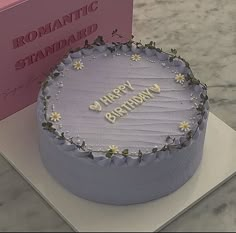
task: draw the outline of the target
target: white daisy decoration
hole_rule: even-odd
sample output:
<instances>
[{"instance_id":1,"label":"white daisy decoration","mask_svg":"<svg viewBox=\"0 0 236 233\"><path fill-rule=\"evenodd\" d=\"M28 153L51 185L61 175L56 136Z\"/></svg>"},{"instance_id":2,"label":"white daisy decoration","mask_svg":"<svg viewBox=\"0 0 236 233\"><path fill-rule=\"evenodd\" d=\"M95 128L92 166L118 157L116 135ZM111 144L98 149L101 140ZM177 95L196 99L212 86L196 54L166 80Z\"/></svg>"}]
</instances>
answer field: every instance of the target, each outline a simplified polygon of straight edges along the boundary
<instances>
[{"instance_id":1,"label":"white daisy decoration","mask_svg":"<svg viewBox=\"0 0 236 233\"><path fill-rule=\"evenodd\" d=\"M175 80L178 84L179 83L183 85L185 81L185 76L181 74L177 74L175 78Z\"/></svg>"},{"instance_id":2,"label":"white daisy decoration","mask_svg":"<svg viewBox=\"0 0 236 233\"><path fill-rule=\"evenodd\" d=\"M113 154L117 154L119 151L118 147L114 145L110 145L112 146L109 146L109 151Z\"/></svg>"},{"instance_id":3,"label":"white daisy decoration","mask_svg":"<svg viewBox=\"0 0 236 233\"><path fill-rule=\"evenodd\" d=\"M182 132L186 132L190 131L190 126L189 122L185 121L184 121L180 123L179 128Z\"/></svg>"},{"instance_id":4,"label":"white daisy decoration","mask_svg":"<svg viewBox=\"0 0 236 233\"><path fill-rule=\"evenodd\" d=\"M136 62L141 60L141 56L138 54L134 54L131 56L131 60Z\"/></svg>"},{"instance_id":5,"label":"white daisy decoration","mask_svg":"<svg viewBox=\"0 0 236 233\"><path fill-rule=\"evenodd\" d=\"M78 70L82 70L84 67L84 65L82 61L80 60L79 60L75 62L74 63L73 65L74 69Z\"/></svg>"},{"instance_id":6,"label":"white daisy decoration","mask_svg":"<svg viewBox=\"0 0 236 233\"><path fill-rule=\"evenodd\" d=\"M61 120L61 114L57 112L52 112L50 116L50 120L54 122L57 122Z\"/></svg>"}]
</instances>

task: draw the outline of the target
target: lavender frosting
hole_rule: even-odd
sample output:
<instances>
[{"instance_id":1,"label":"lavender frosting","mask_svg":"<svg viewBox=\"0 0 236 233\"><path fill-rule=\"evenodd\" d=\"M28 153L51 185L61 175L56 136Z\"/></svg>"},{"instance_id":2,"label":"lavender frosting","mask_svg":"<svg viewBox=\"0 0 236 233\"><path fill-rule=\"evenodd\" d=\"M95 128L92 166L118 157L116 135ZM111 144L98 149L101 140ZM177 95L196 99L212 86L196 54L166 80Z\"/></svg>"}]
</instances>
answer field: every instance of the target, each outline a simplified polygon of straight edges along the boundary
<instances>
[{"instance_id":1,"label":"lavender frosting","mask_svg":"<svg viewBox=\"0 0 236 233\"><path fill-rule=\"evenodd\" d=\"M130 60L135 51L120 50L112 54L103 46L93 50L73 53L62 62L57 68L61 75L55 80L51 80L46 90L48 95L51 96L48 106L47 117L49 118L52 112L60 112L62 119L58 122L54 123L54 127L60 132L65 132L68 137L72 137L77 140L85 140L86 146L93 151L106 150L110 145L115 145L121 150L128 148L131 153L135 153L140 150L145 153L141 160L138 156L131 156L125 157L118 154L109 159L102 153L93 153L93 161L77 148L69 143L60 141L53 134L43 130L41 125L43 121L44 112L40 97L42 93L39 94L38 107L38 117L40 136L40 149L43 161L50 172L59 182L72 192L81 197L98 202L121 205L139 203L159 198L174 191L182 185L193 175L201 160L207 121L207 113L199 129L197 123L199 118L196 109L202 89L175 82L176 74L189 72L183 62L179 60L170 63L167 56L151 50L140 51L141 60L137 62ZM113 124L105 119L105 114L120 106L126 101L154 84L159 84L161 91L149 100L131 111ZM186 134L179 129L179 124L183 121L189 122L191 129L196 132L188 146L180 150L151 152L154 147L160 148L165 145L167 136L174 138L176 144L184 140ZM108 106L102 105L102 109L99 113L88 108L92 103L126 82L128 79L134 90L128 91ZM81 60L84 66L82 70L76 70L73 66L75 62Z\"/></svg>"},{"instance_id":2,"label":"lavender frosting","mask_svg":"<svg viewBox=\"0 0 236 233\"><path fill-rule=\"evenodd\" d=\"M58 124L61 125L61 131L66 132L73 137L79 136L81 140L85 140L89 148L93 150L105 150L111 145L117 145L121 150L127 148L132 152L137 152L139 149L145 152L150 150L156 146L158 147L163 146L168 135L178 138L184 133L179 130L179 123L182 121L188 121L191 125L191 129L197 126L192 118L196 115L196 109L192 109L194 103L190 101L191 97L191 93L195 94L194 90L181 85L175 82L176 73L179 73L182 67L171 66L168 62L160 62L156 56L149 57L144 54L140 54L143 59L139 62L135 62L130 59L130 53L125 53L127 56L121 51L114 55L104 56L105 53L94 52L92 56L86 56L81 59L85 67L81 71L74 70L72 61L66 65L61 76L54 82L50 86L50 90L49 94L51 97L48 114L50 115L52 111L60 112L62 119ZM129 112L127 116L119 119L113 124L109 123L103 116L117 107L136 94L151 86L156 83L159 84L162 92L149 101ZM90 111L89 107L93 102L127 81L128 80L134 88L134 91L128 91L124 94L112 104L103 108L101 112Z\"/></svg>"}]
</instances>

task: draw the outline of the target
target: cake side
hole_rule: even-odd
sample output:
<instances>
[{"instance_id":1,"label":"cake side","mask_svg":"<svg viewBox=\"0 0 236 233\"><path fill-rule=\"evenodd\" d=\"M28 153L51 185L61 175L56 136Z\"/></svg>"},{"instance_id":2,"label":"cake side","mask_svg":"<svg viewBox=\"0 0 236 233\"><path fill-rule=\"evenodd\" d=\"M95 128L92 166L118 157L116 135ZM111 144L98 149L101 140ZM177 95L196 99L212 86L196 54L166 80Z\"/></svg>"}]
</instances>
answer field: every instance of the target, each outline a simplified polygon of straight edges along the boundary
<instances>
[{"instance_id":1,"label":"cake side","mask_svg":"<svg viewBox=\"0 0 236 233\"><path fill-rule=\"evenodd\" d=\"M202 159L205 133L206 128L203 128L197 139L193 139L191 144L179 151L164 152L160 152L155 156L144 157L140 160L130 157L125 158L125 160L121 160L114 156L111 159L107 158L95 161L74 151L71 151L61 145L56 144L55 138L51 137L48 132L40 128L40 149L42 160L46 168L55 179L58 182L69 191L78 196L88 200L106 204L121 205L126 205L142 203L163 197L175 191L187 182L193 175L198 167Z\"/></svg>"}]
</instances>

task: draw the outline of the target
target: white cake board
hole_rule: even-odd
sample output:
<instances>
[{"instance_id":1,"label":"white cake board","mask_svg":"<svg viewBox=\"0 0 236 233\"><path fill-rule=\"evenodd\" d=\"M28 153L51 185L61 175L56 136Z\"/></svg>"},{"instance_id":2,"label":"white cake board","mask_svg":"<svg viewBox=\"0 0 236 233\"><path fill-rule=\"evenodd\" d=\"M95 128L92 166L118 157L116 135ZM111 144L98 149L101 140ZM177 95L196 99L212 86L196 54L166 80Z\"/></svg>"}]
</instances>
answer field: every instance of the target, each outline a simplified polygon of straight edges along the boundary
<instances>
[{"instance_id":1,"label":"white cake board","mask_svg":"<svg viewBox=\"0 0 236 233\"><path fill-rule=\"evenodd\" d=\"M203 160L200 167L195 174L184 186L174 193L164 198L144 204L120 207L98 204L84 200L73 195L68 192L55 182L42 165L38 148L38 139L36 123L35 105L32 105L0 122L0 150L4 156L14 167L39 193L69 224L75 231L94 231L109 232L114 231L151 232L160 230L174 219L192 206L224 182L233 176L236 172L236 132L212 114L209 115L209 120L206 137Z\"/></svg>"}]
</instances>

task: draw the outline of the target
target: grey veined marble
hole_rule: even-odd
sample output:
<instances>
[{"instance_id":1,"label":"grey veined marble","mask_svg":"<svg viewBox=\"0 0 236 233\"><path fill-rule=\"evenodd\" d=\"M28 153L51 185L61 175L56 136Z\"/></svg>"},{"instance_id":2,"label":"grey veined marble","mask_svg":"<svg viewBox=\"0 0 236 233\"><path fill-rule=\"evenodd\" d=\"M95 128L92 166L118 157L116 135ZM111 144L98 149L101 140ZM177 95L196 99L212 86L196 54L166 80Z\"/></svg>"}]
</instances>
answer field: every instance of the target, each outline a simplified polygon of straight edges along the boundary
<instances>
[{"instance_id":1,"label":"grey veined marble","mask_svg":"<svg viewBox=\"0 0 236 233\"><path fill-rule=\"evenodd\" d=\"M140 39L146 42L152 40L156 41L158 46L166 50L172 48L176 48L181 56L185 57L190 63L196 77L208 84L211 107L211 111L236 130L236 1L234 0L175 0L135 0L134 21L134 28L133 33L137 39Z\"/></svg>"},{"instance_id":2,"label":"grey veined marble","mask_svg":"<svg viewBox=\"0 0 236 233\"><path fill-rule=\"evenodd\" d=\"M209 85L209 94L211 105L211 111L236 130L236 0L134 0L134 34L136 38L144 41L155 40L159 45L165 49L174 48L178 49L179 54L188 59L196 76ZM34 231L69 231L70 229L60 218L23 180L1 157L0 159L0 231L12 231L16 230L27 231L31 230ZM236 178L234 178L202 201L189 211L167 227L164 231L236 231Z\"/></svg>"}]
</instances>

